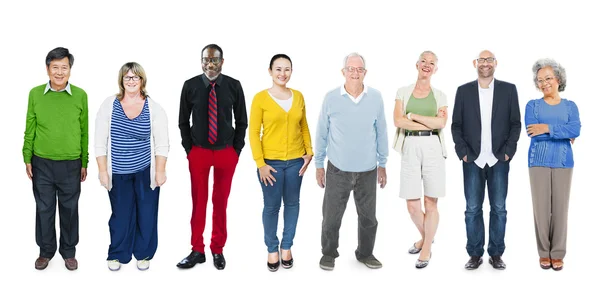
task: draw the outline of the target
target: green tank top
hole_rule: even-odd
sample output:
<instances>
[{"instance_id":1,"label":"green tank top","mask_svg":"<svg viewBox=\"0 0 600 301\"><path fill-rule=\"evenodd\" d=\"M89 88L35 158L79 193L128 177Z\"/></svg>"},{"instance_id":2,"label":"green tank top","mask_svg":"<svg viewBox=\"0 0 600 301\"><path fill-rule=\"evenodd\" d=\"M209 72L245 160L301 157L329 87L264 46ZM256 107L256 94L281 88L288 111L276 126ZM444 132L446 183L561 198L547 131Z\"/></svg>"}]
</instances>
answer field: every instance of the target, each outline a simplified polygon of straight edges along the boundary
<instances>
[{"instance_id":1,"label":"green tank top","mask_svg":"<svg viewBox=\"0 0 600 301\"><path fill-rule=\"evenodd\" d=\"M437 110L436 101L432 90L425 98L416 98L411 94L410 98L407 104L406 110L406 114L410 113L417 114L423 116L428 116L433 117L437 116Z\"/></svg>"}]
</instances>

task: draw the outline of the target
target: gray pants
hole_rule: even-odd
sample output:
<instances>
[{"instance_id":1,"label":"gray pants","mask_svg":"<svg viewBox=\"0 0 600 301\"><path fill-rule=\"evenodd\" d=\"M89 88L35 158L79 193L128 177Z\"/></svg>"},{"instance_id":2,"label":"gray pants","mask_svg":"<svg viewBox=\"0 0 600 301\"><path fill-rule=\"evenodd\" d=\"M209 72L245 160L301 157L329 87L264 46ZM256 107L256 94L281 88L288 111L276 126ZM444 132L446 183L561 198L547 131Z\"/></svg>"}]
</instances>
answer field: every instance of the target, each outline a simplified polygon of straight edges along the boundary
<instances>
[{"instance_id":1,"label":"gray pants","mask_svg":"<svg viewBox=\"0 0 600 301\"><path fill-rule=\"evenodd\" d=\"M563 259L566 253L568 210L571 183L573 168L559 168L531 167L529 168L531 191L532 195L535 229L539 256L543 258Z\"/></svg>"},{"instance_id":2,"label":"gray pants","mask_svg":"<svg viewBox=\"0 0 600 301\"><path fill-rule=\"evenodd\" d=\"M358 246L355 252L357 259L361 259L372 255L375 241L378 223L376 217L376 202L377 168L370 171L362 172L348 172L342 171L329 162L328 162L326 174L326 182L325 193L323 203L323 211L322 234L321 239L323 255L331 256L335 258L339 256L337 249L339 245L339 231L344 213L349 199L350 191L354 192L355 203L358 215Z\"/></svg>"},{"instance_id":3,"label":"gray pants","mask_svg":"<svg viewBox=\"0 0 600 301\"><path fill-rule=\"evenodd\" d=\"M56 161L43 158L34 155L31 160L33 176L32 183L34 196L36 203L36 242L40 249L39 257L53 258L57 248L55 224L57 201L60 220L60 241L59 252L65 259L75 257L76 247L79 240L78 215L78 204L81 188L81 171L82 165L80 159L74 160Z\"/></svg>"}]
</instances>

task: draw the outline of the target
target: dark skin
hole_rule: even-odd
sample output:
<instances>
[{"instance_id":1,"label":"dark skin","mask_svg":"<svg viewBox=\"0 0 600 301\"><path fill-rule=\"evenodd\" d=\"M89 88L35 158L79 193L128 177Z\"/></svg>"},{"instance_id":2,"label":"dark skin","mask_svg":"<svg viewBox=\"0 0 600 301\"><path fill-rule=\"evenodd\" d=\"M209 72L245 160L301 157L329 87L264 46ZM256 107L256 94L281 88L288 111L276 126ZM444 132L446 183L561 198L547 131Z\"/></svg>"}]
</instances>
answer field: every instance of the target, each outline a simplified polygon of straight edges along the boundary
<instances>
[{"instance_id":1,"label":"dark skin","mask_svg":"<svg viewBox=\"0 0 600 301\"><path fill-rule=\"evenodd\" d=\"M221 56L221 53L217 50L212 48L208 48L203 51L202 56L202 69L204 73L211 81L217 78L221 74L222 67L224 60Z\"/></svg>"}]
</instances>

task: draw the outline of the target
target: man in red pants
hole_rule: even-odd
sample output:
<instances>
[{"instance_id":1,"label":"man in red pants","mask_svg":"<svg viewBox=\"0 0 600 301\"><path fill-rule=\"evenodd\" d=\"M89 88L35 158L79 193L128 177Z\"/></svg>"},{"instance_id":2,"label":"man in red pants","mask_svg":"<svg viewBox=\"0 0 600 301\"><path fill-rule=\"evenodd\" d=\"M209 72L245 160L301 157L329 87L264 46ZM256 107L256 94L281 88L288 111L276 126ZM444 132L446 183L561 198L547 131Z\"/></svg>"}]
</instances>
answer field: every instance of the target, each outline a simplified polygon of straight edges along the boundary
<instances>
[{"instance_id":1,"label":"man in red pants","mask_svg":"<svg viewBox=\"0 0 600 301\"><path fill-rule=\"evenodd\" d=\"M180 268L189 268L206 261L203 236L205 225L208 196L208 182L211 167L214 167L212 234L210 247L213 257L214 266L219 270L224 270L226 262L222 252L227 237L226 218L226 211L232 180L241 150L244 146L245 133L248 125L244 94L239 81L220 73L224 62L222 49L217 44L209 44L202 49L202 68L204 73L186 81L183 86L180 103L179 126L182 138L182 144L187 154L191 179L193 206L191 221L192 245L192 252L176 265ZM192 115L192 126L190 126L190 115Z\"/></svg>"}]
</instances>

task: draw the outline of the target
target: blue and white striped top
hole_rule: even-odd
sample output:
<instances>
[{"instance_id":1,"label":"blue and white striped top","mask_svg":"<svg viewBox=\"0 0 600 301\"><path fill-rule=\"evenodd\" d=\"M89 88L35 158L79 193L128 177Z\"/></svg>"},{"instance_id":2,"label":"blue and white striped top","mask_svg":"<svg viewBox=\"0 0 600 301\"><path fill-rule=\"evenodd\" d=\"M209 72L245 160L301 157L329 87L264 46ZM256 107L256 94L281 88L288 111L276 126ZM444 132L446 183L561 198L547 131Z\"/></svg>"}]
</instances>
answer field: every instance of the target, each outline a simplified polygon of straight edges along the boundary
<instances>
[{"instance_id":1,"label":"blue and white striped top","mask_svg":"<svg viewBox=\"0 0 600 301\"><path fill-rule=\"evenodd\" d=\"M111 129L110 129L112 172L114 174L129 174L138 172L143 170L150 166L151 160L151 133L150 116L148 104L148 99L146 99L141 114L133 119L129 119L126 115L119 100L115 99L113 103L113 107L111 119Z\"/></svg>"}]
</instances>

